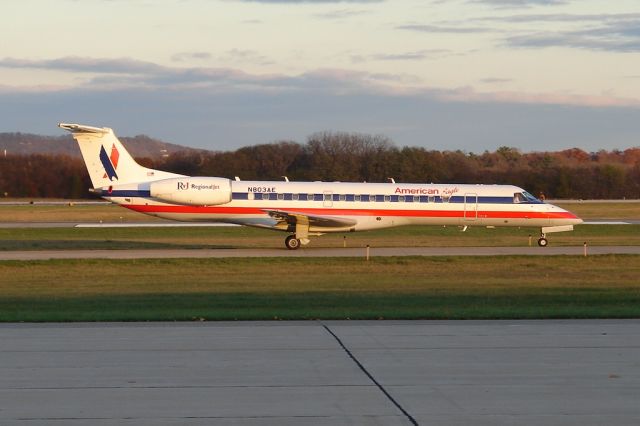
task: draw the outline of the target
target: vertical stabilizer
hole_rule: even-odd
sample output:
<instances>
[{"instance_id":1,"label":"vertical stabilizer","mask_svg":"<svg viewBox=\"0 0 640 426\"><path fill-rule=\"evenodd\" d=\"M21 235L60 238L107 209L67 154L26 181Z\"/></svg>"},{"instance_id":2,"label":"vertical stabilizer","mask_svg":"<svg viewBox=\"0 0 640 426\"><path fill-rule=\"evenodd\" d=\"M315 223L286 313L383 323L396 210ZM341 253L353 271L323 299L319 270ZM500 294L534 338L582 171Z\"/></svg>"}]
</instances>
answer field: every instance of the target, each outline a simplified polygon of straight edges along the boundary
<instances>
[{"instance_id":1,"label":"vertical stabilizer","mask_svg":"<svg viewBox=\"0 0 640 426\"><path fill-rule=\"evenodd\" d=\"M137 163L114 134L113 130L105 127L101 128L75 124L60 123L59 127L69 131L78 143L94 188L98 188L130 183L153 181L181 175L150 169L142 166Z\"/></svg>"}]
</instances>

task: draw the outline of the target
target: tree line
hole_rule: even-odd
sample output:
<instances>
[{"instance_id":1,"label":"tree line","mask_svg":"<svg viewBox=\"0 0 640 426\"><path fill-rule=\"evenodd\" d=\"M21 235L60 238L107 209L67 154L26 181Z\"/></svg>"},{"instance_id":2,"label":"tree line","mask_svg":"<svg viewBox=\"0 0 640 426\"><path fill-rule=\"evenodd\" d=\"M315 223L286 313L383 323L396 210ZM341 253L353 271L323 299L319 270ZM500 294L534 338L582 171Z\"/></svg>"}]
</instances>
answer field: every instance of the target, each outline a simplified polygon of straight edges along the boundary
<instances>
[{"instance_id":1,"label":"tree line","mask_svg":"<svg viewBox=\"0 0 640 426\"><path fill-rule=\"evenodd\" d=\"M136 158L145 166L187 175L235 177L245 180L281 180L286 175L290 180L307 181L323 181L386 182L392 177L397 182L424 183L459 183L512 184L526 189L536 195L543 192L547 198L586 199L599 199L640 198L640 148L610 151L586 152L576 148L553 152L539 152L523 153L514 148L502 147L493 152L486 151L480 154L456 151L440 151L417 147L397 147L386 136L335 132L325 132L311 135L304 145L290 140L244 147L233 151L216 152L187 150L175 152L165 158ZM0 156L0 195L12 197L39 197L88 198L93 196L86 190L91 186L83 161L72 156L32 154Z\"/></svg>"}]
</instances>

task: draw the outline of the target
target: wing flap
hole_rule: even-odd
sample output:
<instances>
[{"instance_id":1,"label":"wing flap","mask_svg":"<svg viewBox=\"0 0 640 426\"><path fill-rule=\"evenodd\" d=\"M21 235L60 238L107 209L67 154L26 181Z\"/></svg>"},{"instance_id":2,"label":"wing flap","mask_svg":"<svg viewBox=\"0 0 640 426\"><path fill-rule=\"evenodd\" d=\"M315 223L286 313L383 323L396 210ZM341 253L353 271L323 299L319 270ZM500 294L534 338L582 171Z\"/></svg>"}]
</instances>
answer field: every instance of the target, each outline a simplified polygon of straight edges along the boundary
<instances>
[{"instance_id":1,"label":"wing flap","mask_svg":"<svg viewBox=\"0 0 640 426\"><path fill-rule=\"evenodd\" d=\"M356 225L356 220L338 217L318 215L314 215L306 213L281 210L263 210L273 218L279 221L294 225L306 225L315 227L336 228L348 228Z\"/></svg>"}]
</instances>

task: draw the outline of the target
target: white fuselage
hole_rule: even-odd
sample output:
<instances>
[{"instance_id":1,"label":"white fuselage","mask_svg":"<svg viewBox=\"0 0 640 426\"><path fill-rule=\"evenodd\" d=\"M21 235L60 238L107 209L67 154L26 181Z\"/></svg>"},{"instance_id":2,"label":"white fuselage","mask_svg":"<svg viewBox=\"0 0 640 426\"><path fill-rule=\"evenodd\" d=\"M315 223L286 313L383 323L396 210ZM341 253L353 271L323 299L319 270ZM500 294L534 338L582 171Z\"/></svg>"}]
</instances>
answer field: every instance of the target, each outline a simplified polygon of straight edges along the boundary
<instances>
[{"instance_id":1,"label":"white fuselage","mask_svg":"<svg viewBox=\"0 0 640 426\"><path fill-rule=\"evenodd\" d=\"M568 231L583 221L564 209L542 202L518 187L509 185L425 184L260 181L232 181L223 177L188 176L147 168L137 163L118 139L111 128L60 122L59 127L71 132L78 143L95 192L104 198L138 212L180 221L223 222L285 231L291 234L284 239L287 248L294 249L309 242L308 236L331 232L345 232L367 230L406 225L437 225L539 227L541 234L538 245L547 246L546 233Z\"/></svg>"},{"instance_id":2,"label":"white fuselage","mask_svg":"<svg viewBox=\"0 0 640 426\"><path fill-rule=\"evenodd\" d=\"M223 204L198 206L164 202L152 197L149 192L149 183L127 184L112 188L111 193L103 188L102 197L136 211L173 220L190 221L222 222L292 231L290 227L274 218L267 212L282 211L294 214L325 217L348 220L350 225L309 227L309 232L323 233L367 230L405 225L444 225L549 227L579 224L581 220L573 214L559 207L536 200L519 187L508 185L428 184L313 182L260 181L231 181L232 201Z\"/></svg>"}]
</instances>

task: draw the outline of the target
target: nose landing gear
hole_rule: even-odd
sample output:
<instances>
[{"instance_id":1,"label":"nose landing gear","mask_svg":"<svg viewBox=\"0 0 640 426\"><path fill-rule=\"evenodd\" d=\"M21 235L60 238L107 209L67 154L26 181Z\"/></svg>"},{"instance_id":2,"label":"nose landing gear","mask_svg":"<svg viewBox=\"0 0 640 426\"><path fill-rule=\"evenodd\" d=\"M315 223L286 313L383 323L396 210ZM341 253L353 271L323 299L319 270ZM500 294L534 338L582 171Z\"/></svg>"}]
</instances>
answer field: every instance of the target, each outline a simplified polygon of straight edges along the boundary
<instances>
[{"instance_id":1,"label":"nose landing gear","mask_svg":"<svg viewBox=\"0 0 640 426\"><path fill-rule=\"evenodd\" d=\"M549 233L559 232L572 231L573 229L573 225L559 225L555 226L542 227L540 230L540 237L538 240L538 245L541 247L545 247L549 244L546 238L546 234Z\"/></svg>"},{"instance_id":2,"label":"nose landing gear","mask_svg":"<svg viewBox=\"0 0 640 426\"><path fill-rule=\"evenodd\" d=\"M545 247L548 245L548 241L545 236L545 234L542 234L540 238L538 240L538 245L541 247Z\"/></svg>"}]
</instances>

